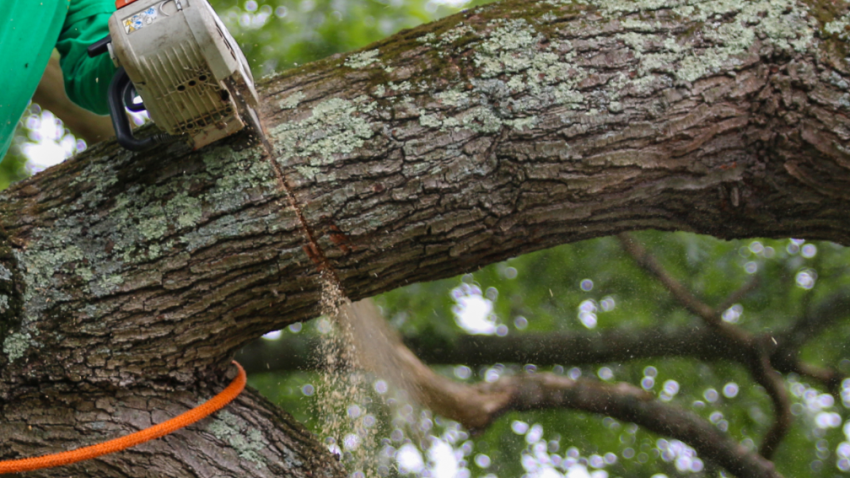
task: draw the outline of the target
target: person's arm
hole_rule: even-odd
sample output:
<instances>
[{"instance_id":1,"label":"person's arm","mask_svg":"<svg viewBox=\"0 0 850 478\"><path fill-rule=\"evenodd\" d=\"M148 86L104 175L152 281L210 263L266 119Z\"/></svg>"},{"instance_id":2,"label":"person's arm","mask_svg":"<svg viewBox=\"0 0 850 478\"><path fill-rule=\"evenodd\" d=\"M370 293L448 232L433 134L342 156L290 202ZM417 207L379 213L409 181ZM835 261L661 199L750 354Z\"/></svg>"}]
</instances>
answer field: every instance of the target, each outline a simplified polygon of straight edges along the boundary
<instances>
[{"instance_id":1,"label":"person's arm","mask_svg":"<svg viewBox=\"0 0 850 478\"><path fill-rule=\"evenodd\" d=\"M108 87L116 70L108 54L104 54L90 59L87 54L88 46L109 34L108 21L115 9L114 0L71 0L67 16L56 46L61 56L61 62L67 95L72 101L86 109L99 114L108 114L107 95Z\"/></svg>"}]
</instances>

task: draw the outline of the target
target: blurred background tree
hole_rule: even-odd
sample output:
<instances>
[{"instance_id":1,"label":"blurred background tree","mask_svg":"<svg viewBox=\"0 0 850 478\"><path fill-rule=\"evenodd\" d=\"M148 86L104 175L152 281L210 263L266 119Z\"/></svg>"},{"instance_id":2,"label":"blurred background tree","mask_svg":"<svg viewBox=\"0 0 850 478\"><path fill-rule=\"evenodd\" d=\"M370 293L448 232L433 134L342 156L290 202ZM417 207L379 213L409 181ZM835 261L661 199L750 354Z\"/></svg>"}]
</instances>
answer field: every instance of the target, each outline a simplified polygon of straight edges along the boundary
<instances>
[{"instance_id":1,"label":"blurred background tree","mask_svg":"<svg viewBox=\"0 0 850 478\"><path fill-rule=\"evenodd\" d=\"M850 473L850 383L841 381L850 368L846 346L848 309L841 300L848 294L848 251L834 244L792 239L724 241L682 233L645 232L634 236L655 259L656 271L641 265L616 238L604 238L522 256L457 278L406 287L375 298L384 316L409 346L443 376L464 384L493 383L502 377L543 373L629 383L657 396L661 401L692 411L744 446L754 450L775 423L771 392L755 381L751 371L720 348L712 356L711 344L686 342L699 337L705 323L657 273L665 273L700 302L718 308L724 324L765 343L786 392L793 423L773 459L784 476L834 477ZM512 411L474 433L413 403L403 392L379 377L365 376L366 390L334 405L344 420L365 424L373 445L367 444L354 427L330 443L351 464L351 471L383 476L591 478L628 477L724 476L722 471L698 456L690 446L613 418L569 410ZM468 7L470 3L428 0L260 0L211 0L246 54L258 79L335 53L357 49L393 33ZM325 318L267 335L249 382L321 435L328 410L319 404L317 389L323 383L312 350L330 326ZM85 149L87 133L69 128L74 115L54 113L34 102L20 122L13 147L0 166L0 188ZM648 338L635 356L611 348L614 335ZM598 348L594 359L581 359L568 348L579 342ZM284 356L287 351L299 351L300 362L282 363L265 360L268 352ZM350 455L368 446L369 466L356 465ZM563 347L544 347L551 338L562 340ZM259 352L244 351L246 361Z\"/></svg>"},{"instance_id":2,"label":"blurred background tree","mask_svg":"<svg viewBox=\"0 0 850 478\"><path fill-rule=\"evenodd\" d=\"M612 237L558 247L516 258L456 278L412 285L375 298L385 316L413 350L443 376L468 384L497 381L503 377L546 373L633 385L647 391L663 402L695 413L747 448L756 449L775 422L771 395L735 357L735 351L703 334L702 321ZM726 241L691 234L648 231L630 236L644 245L667 274L707 304L723 304L722 323L778 347L771 361L779 368L793 424L772 458L783 476L833 477L850 473L850 424L846 407L850 406L850 383L842 380L850 365L846 349L848 303L847 250L836 244L795 239ZM391 404L378 421L383 442L375 456L383 457L388 476L397 476L394 467L411 472L409 476L538 477L633 477L726 476L686 444L610 417L557 409L507 413L478 435L469 433L457 424L410 405L379 377L373 377L374 396L345 404L365 408L370 399ZM302 344L326 332L320 320L269 335L258 349L244 351L242 361L253 364L252 384L317 431L325 417L315 412L318 372L288 371L294 363L274 363L268 352L304 349ZM791 349L796 363L788 369L780 357ZM298 363L306 369L312 368L308 359ZM630 350L616 348L633 340ZM260 373L265 366L276 371Z\"/></svg>"}]
</instances>

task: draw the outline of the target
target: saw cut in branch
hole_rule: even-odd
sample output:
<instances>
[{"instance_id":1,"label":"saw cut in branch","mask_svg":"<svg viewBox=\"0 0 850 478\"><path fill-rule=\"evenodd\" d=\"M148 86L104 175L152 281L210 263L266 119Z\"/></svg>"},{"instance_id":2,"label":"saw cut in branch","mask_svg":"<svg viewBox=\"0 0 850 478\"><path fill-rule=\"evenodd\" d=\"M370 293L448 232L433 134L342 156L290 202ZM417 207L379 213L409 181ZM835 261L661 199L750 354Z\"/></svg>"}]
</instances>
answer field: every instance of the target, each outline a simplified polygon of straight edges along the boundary
<instances>
[{"instance_id":1,"label":"saw cut in branch","mask_svg":"<svg viewBox=\"0 0 850 478\"><path fill-rule=\"evenodd\" d=\"M20 381L113 380L113 373L97 373L90 364L107 363L102 351L127 374L122 384L169 378L174 366L203 368L218 363L259 335L318 315L322 283L314 258L324 258L322 268L339 278L343 292L355 301L415 281L439 279L516 255L560 244L636 229L689 230L723 238L798 234L850 244L850 198L842 194L850 180L839 145L846 121L834 83L820 78L847 76L843 60L834 62L827 40L806 33L795 50L756 21L763 14L805 33L815 18L789 1L791 13L775 19L773 6L753 4L754 11L711 12L726 28L746 29L752 44L718 52L715 37L688 33L717 28L701 10L685 18L666 8L612 12L606 4L510 1L481 7L399 34L354 53L332 57L270 78L258 86L270 152L259 146L235 150L230 142L192 152L175 141L154 152L132 155L108 142L6 191L0 201L4 235L2 263L12 276L2 338L5 349L0 395ZM672 34L677 46L660 68L642 50L661 47ZM636 34L623 20L645 21L648 14L658 29L641 30L642 41L624 41ZM689 63L704 54L729 58L709 71ZM61 338L71 354L41 354ZM41 366L24 372L21 365L37 357Z\"/></svg>"},{"instance_id":2,"label":"saw cut in branch","mask_svg":"<svg viewBox=\"0 0 850 478\"><path fill-rule=\"evenodd\" d=\"M325 59L275 76L257 86L269 149L228 140L195 152L176 141L144 154L131 154L108 141L3 192L0 201L0 325L0 398L7 408L34 398L69 396L132 388L188 390L219 373L235 351L268 331L319 316L323 283L320 269L339 278L342 291L354 301L413 282L449 277L513 256L561 244L639 229L684 230L721 237L803 237L850 244L850 164L846 147L850 125L843 97L850 74L838 20L822 19L804 3L788 0L695 3L686 16L677 7L639 2L508 1L479 7L396 35L358 51ZM58 420L62 404L57 397L37 410L16 407L21 422ZM46 447L39 434L22 427L13 438L14 446ZM245 464L238 474L263 477L281 474ZM83 436L93 429L68 425L62 432ZM184 461L173 468L199 475L196 466ZM769 363L760 362L763 377L769 387Z\"/></svg>"}]
</instances>

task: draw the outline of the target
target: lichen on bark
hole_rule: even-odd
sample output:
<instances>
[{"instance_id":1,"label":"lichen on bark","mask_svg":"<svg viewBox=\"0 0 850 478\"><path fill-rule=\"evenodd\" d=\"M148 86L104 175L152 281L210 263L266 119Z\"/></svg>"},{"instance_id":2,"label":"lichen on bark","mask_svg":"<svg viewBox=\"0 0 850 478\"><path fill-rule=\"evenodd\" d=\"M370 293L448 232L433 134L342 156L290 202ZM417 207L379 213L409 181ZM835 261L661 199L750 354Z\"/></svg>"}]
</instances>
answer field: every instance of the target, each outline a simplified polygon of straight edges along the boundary
<instances>
[{"instance_id":1,"label":"lichen on bark","mask_svg":"<svg viewBox=\"0 0 850 478\"><path fill-rule=\"evenodd\" d=\"M657 0L576 2L519 0L485 6L395 36L352 54L333 57L274 77L259 85L273 157L257 146L235 151L236 140L194 152L175 142L151 154L130 154L107 142L0 194L2 241L0 245L0 306L0 395L4 420L13 420L15 441L0 443L3 457L40 451L47 446L26 428L33 412L16 405L31 398L53 416L94 396L116 413L116 429L127 428L138 412L111 398L130 389L158 401L177 393L193 398L224 375L231 354L258 335L319 314L320 270L336 272L345 293L356 300L415 281L442 278L528 251L634 229L691 230L721 237L794 236L850 243L848 64L834 42L847 42L841 31L848 13L827 15L790 0L727 2ZM249 476L271 476L303 459L306 467L339 473L319 444L288 428L290 423L252 395L233 407L252 419L250 405L262 411L264 435L299 437L287 450L263 448L265 472L252 460L260 439L232 444L220 425L216 436L193 428L187 438L234 452L229 462ZM68 427L76 438L99 429L79 414L55 422ZM185 456L172 457L204 476L204 466Z\"/></svg>"}]
</instances>

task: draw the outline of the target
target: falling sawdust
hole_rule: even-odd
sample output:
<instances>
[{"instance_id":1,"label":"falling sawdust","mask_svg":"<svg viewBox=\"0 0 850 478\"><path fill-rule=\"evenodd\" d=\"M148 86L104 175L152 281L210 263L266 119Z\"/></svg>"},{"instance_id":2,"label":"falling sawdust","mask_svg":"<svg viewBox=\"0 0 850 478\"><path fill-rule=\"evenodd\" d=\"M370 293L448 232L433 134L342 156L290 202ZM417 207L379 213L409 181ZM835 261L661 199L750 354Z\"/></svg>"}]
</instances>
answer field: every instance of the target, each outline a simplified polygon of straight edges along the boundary
<instances>
[{"instance_id":1,"label":"falling sawdust","mask_svg":"<svg viewBox=\"0 0 850 478\"><path fill-rule=\"evenodd\" d=\"M338 455L352 478L376 478L374 454L377 450L376 433L379 428L374 415L369 413L371 397L368 391L369 384L364 370L360 365L357 343L361 344L360 353L370 357L380 355L372 351L370 347L364 347L363 335L355 336L353 332L360 325L351 302L341 291L340 283L320 249L279 164L275 160L275 150L267 139L266 128L261 115L253 129L258 131L261 145L273 169L281 191L286 197L301 225L308 242L322 264L320 271L322 290L320 310L329 320L329 330L322 334L318 352L326 363L316 388L316 408L321 426L320 434L331 451Z\"/></svg>"},{"instance_id":2,"label":"falling sawdust","mask_svg":"<svg viewBox=\"0 0 850 478\"><path fill-rule=\"evenodd\" d=\"M375 423L368 424L369 416L373 422L375 418L367 412L370 399L364 374L358 363L350 322L346 317L345 311L351 310L351 301L341 293L340 283L320 249L279 164L275 159L275 149L268 140L264 119L261 114L253 128L257 133L266 158L274 171L280 190L284 194L301 225L307 241L321 263L320 274L322 289L320 308L324 316L336 319L330 322L330 330L324 334L317 351L326 363L316 388L317 394L316 408L319 413L322 435L331 451L340 455L346 469L352 470L351 478L372 478L377 476L374 470L367 469L368 464L375 462L370 459L375 448L374 437L377 427Z\"/></svg>"},{"instance_id":3,"label":"falling sawdust","mask_svg":"<svg viewBox=\"0 0 850 478\"><path fill-rule=\"evenodd\" d=\"M338 456L352 478L372 478L378 476L374 467L374 455L377 451L376 434L378 428L373 415L369 413L371 402L368 377L360 364L351 316L354 312L351 301L343 295L337 282L331 274L322 273L322 284L321 311L328 319L329 329L322 336L318 352L325 362L316 389L317 396L316 409L320 423L320 433L329 449Z\"/></svg>"}]
</instances>

